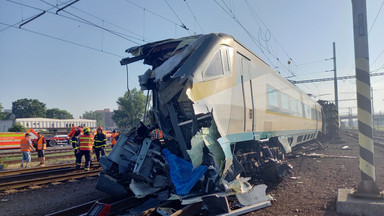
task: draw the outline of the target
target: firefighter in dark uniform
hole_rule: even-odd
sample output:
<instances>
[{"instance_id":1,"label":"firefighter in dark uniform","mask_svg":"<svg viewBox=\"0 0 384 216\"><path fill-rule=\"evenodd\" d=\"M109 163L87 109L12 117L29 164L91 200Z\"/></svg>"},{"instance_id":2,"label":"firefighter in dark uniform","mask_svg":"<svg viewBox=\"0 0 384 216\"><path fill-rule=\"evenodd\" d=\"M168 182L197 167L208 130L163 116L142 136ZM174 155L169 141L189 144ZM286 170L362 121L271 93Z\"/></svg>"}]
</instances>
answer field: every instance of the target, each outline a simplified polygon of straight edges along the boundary
<instances>
[{"instance_id":1,"label":"firefighter in dark uniform","mask_svg":"<svg viewBox=\"0 0 384 216\"><path fill-rule=\"evenodd\" d=\"M80 168L81 164L82 163L78 164L77 163L80 151L79 148L79 142L78 137L81 133L81 129L79 128L75 128L73 129L74 131L72 135L71 140L72 146L74 150L74 154L76 159L76 167L79 168Z\"/></svg>"},{"instance_id":2,"label":"firefighter in dark uniform","mask_svg":"<svg viewBox=\"0 0 384 216\"><path fill-rule=\"evenodd\" d=\"M107 140L106 136L103 132L103 128L99 126L97 129L97 133L94 138L94 141L93 148L98 162L100 159L100 153L102 157L103 156L105 155L106 142Z\"/></svg>"},{"instance_id":3,"label":"firefighter in dark uniform","mask_svg":"<svg viewBox=\"0 0 384 216\"><path fill-rule=\"evenodd\" d=\"M79 136L79 154L76 163L76 168L80 168L82 158L83 154L85 158L85 165L84 170L87 171L89 170L91 159L91 153L94 140L94 136L91 133L90 129L87 127L83 128L83 130L84 134Z\"/></svg>"}]
</instances>

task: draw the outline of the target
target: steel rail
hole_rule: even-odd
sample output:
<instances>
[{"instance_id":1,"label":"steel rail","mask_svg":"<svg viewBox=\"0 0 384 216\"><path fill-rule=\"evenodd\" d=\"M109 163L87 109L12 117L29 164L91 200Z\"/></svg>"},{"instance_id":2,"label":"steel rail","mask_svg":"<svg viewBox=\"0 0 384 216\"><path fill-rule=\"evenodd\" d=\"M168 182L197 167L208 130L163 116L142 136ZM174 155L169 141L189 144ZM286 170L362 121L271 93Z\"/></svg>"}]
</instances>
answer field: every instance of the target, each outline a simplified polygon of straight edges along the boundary
<instances>
[{"instance_id":1,"label":"steel rail","mask_svg":"<svg viewBox=\"0 0 384 216\"><path fill-rule=\"evenodd\" d=\"M95 200L87 202L75 206L69 207L71 208L64 209L54 212L44 215L47 216L63 216L72 215L72 216L76 215L80 215L88 212L91 208L96 202L107 203L109 203L114 201L117 200L112 197L110 196L99 200Z\"/></svg>"},{"instance_id":2,"label":"steel rail","mask_svg":"<svg viewBox=\"0 0 384 216\"><path fill-rule=\"evenodd\" d=\"M90 201L85 203L81 204L65 209L61 210L45 215L46 216L51 216L82 215L87 215L87 212L92 208L95 203L108 203L111 207L109 214L110 215L114 215L119 213L125 210L130 209L136 207L140 205L146 200L149 198L135 198L134 196L130 196L125 198L119 199L114 199L113 197L109 197L99 200Z\"/></svg>"},{"instance_id":3,"label":"steel rail","mask_svg":"<svg viewBox=\"0 0 384 216\"><path fill-rule=\"evenodd\" d=\"M45 149L44 152L49 153L47 152L63 151L69 151L74 149L71 147L67 147L65 148L49 149ZM16 149L18 150L7 152L6 152L0 153L5 156L7 155L20 154L20 149ZM1 149L0 152L2 151Z\"/></svg>"},{"instance_id":4,"label":"steel rail","mask_svg":"<svg viewBox=\"0 0 384 216\"><path fill-rule=\"evenodd\" d=\"M33 167L26 169L9 170L5 171L0 171L0 178L5 177L3 176L19 175L40 171L55 169L64 168L74 167L74 163L70 164L53 165L49 165L42 167Z\"/></svg>"},{"instance_id":5,"label":"steel rail","mask_svg":"<svg viewBox=\"0 0 384 216\"><path fill-rule=\"evenodd\" d=\"M81 178L95 176L99 174L100 170L101 169L96 169L98 170L90 170L86 172L85 171L81 171L62 175L58 175L52 176L33 179L29 179L25 180L2 183L0 185L0 191L6 190L9 189L13 189L22 188L30 186L36 186L40 185L54 182L58 182L67 180L71 180Z\"/></svg>"}]
</instances>

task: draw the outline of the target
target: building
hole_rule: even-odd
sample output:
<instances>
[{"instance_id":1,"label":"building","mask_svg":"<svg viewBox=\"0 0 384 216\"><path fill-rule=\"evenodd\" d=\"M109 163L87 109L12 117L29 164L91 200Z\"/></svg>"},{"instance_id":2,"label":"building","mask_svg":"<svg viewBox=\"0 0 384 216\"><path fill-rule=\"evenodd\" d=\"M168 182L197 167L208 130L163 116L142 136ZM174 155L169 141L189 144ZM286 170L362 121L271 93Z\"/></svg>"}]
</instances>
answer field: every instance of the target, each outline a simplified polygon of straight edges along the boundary
<instances>
[{"instance_id":1,"label":"building","mask_svg":"<svg viewBox=\"0 0 384 216\"><path fill-rule=\"evenodd\" d=\"M69 129L73 126L84 126L89 127L93 129L97 127L96 120L82 119L59 119L39 118L16 118L14 123L19 123L25 127L28 128L46 130L58 130Z\"/></svg>"},{"instance_id":2,"label":"building","mask_svg":"<svg viewBox=\"0 0 384 216\"><path fill-rule=\"evenodd\" d=\"M97 110L94 112L99 113L103 113L104 115L104 125L106 129L115 129L117 127L115 123L112 119L112 117L114 113L115 112L111 112L109 108L107 108L103 110Z\"/></svg>"}]
</instances>

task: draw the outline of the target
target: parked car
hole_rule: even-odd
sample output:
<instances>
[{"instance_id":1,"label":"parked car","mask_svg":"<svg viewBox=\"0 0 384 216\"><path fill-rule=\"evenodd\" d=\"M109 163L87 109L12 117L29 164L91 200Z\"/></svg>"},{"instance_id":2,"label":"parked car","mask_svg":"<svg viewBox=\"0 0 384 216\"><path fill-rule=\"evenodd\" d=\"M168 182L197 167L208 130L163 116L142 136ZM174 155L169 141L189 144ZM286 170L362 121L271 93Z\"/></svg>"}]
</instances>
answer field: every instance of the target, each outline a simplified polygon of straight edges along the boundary
<instances>
[{"instance_id":1,"label":"parked car","mask_svg":"<svg viewBox=\"0 0 384 216\"><path fill-rule=\"evenodd\" d=\"M68 136L69 135L55 135L55 136L48 138L46 138L47 142L47 143L49 146L62 145L68 145L70 140Z\"/></svg>"}]
</instances>

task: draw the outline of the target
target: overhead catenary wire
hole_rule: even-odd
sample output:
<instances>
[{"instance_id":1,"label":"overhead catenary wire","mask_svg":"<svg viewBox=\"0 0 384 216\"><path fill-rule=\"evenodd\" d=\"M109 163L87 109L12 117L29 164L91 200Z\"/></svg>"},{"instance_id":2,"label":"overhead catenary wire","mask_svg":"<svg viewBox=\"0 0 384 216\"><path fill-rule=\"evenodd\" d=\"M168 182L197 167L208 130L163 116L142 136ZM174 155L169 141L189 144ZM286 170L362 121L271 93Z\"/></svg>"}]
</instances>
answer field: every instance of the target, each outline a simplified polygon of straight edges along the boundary
<instances>
[{"instance_id":1,"label":"overhead catenary wire","mask_svg":"<svg viewBox=\"0 0 384 216\"><path fill-rule=\"evenodd\" d=\"M36 19L46 13L46 11L44 11L39 14L35 16L30 19L25 21L19 25L19 28L22 28L20 27Z\"/></svg>"},{"instance_id":2,"label":"overhead catenary wire","mask_svg":"<svg viewBox=\"0 0 384 216\"><path fill-rule=\"evenodd\" d=\"M64 39L54 36L39 32L31 30L24 28L19 28L6 23L0 22L1 25L3 25L11 27L25 31L33 33L39 35L54 39L71 44L85 48L100 52L111 55L116 57L123 58L123 56L109 52L97 49L96 48L85 45L75 42Z\"/></svg>"},{"instance_id":3,"label":"overhead catenary wire","mask_svg":"<svg viewBox=\"0 0 384 216\"><path fill-rule=\"evenodd\" d=\"M194 13L188 3L187 0L184 0L184 1L186 4L194 19L198 25L200 29L202 32L203 34L204 32L204 31L202 27L196 17Z\"/></svg>"},{"instance_id":4,"label":"overhead catenary wire","mask_svg":"<svg viewBox=\"0 0 384 216\"><path fill-rule=\"evenodd\" d=\"M307 62L299 64L296 64L297 67L308 65L312 64L321 63L325 62L326 61L324 58L323 60L319 60L315 61Z\"/></svg>"},{"instance_id":5,"label":"overhead catenary wire","mask_svg":"<svg viewBox=\"0 0 384 216\"><path fill-rule=\"evenodd\" d=\"M4 31L15 26L20 24L20 23L24 22L24 18L22 16L22 20L11 25L4 28L5 29L0 29L0 32ZM44 11L48 12L54 8L56 7L52 7L50 8L45 10L39 9L40 11ZM36 16L37 15L34 15L29 17L25 20L33 19L32 18ZM24 5L24 3L23 5L21 0L21 3L17 3L21 6L22 9ZM16 3L14 2L8 0L9 2Z\"/></svg>"},{"instance_id":6,"label":"overhead catenary wire","mask_svg":"<svg viewBox=\"0 0 384 216\"><path fill-rule=\"evenodd\" d=\"M384 5L384 0L383 0L378 11L370 28L369 27L368 35L370 35L370 33L372 30L381 11ZM377 61L384 52L384 48L370 65L371 68ZM355 67L354 63L353 63L350 70L349 74L352 74L352 72ZM374 84L383 80L384 78L380 79L377 80L379 81L371 81L372 84ZM355 91L355 86L350 86L349 91ZM345 82L350 82L350 84L354 84L354 81L350 80L349 80ZM384 65L383 65L378 68L380 68ZM374 96L377 97L377 95Z\"/></svg>"},{"instance_id":7,"label":"overhead catenary wire","mask_svg":"<svg viewBox=\"0 0 384 216\"><path fill-rule=\"evenodd\" d=\"M384 4L384 0L383 1L380 7L378 12L377 13L373 22L368 32L368 36L369 35L377 19L377 18L379 15Z\"/></svg>"},{"instance_id":8,"label":"overhead catenary wire","mask_svg":"<svg viewBox=\"0 0 384 216\"><path fill-rule=\"evenodd\" d=\"M140 44L126 37L125 37L121 34L102 27L102 26L96 24L83 18L73 14L65 10L62 10L62 11L87 23L91 25L92 26L102 29L110 33L127 40L131 42L137 44L135 45L140 45ZM43 0L40 0L48 5L55 6Z\"/></svg>"},{"instance_id":9,"label":"overhead catenary wire","mask_svg":"<svg viewBox=\"0 0 384 216\"><path fill-rule=\"evenodd\" d=\"M101 18L90 13L80 9L72 5L71 4L71 8L75 10L79 11L87 15L104 22L115 27L128 32L132 34L138 36L136 37L129 36L132 38L144 41L144 42L148 42L152 40L149 39L144 37L144 35L140 35L128 29L121 26L115 24L110 21L106 20L105 18ZM141 38L143 39L140 39Z\"/></svg>"},{"instance_id":10,"label":"overhead catenary wire","mask_svg":"<svg viewBox=\"0 0 384 216\"><path fill-rule=\"evenodd\" d=\"M228 15L237 23L238 23L239 26L243 28L243 29L248 35L251 39L256 45L271 64L272 65L273 65L271 60L269 58L264 52L264 48L263 50L261 43L246 29L236 17L232 12L231 14L231 10L227 11L222 5L217 2L217 0L214 0L217 5Z\"/></svg>"},{"instance_id":11,"label":"overhead catenary wire","mask_svg":"<svg viewBox=\"0 0 384 216\"><path fill-rule=\"evenodd\" d=\"M180 22L181 23L181 27L188 31L190 30L182 21L180 18L168 2L167 0L164 0L165 2L172 11L177 18Z\"/></svg>"},{"instance_id":12,"label":"overhead catenary wire","mask_svg":"<svg viewBox=\"0 0 384 216\"><path fill-rule=\"evenodd\" d=\"M147 9L147 8L144 7L139 5L138 4L133 2L129 0L124 0L127 2L133 5L142 9L144 9L148 12L169 22L174 24L179 27L185 29L183 26L178 23L175 22L167 18L152 11ZM188 29L189 29L188 32L189 30L194 31L189 28Z\"/></svg>"},{"instance_id":13,"label":"overhead catenary wire","mask_svg":"<svg viewBox=\"0 0 384 216\"><path fill-rule=\"evenodd\" d=\"M140 45L140 43L134 41L127 38L126 37L131 37L131 38L139 41L143 41L141 39L130 36L119 32L114 31L109 29L103 28L92 23L88 21L83 21L85 20L78 19L60 14L57 14L48 10L46 10L46 12L51 14L65 18L79 22L85 24L96 27L98 27L107 31L108 32L112 33L115 35L132 42L133 43L137 45ZM7 1L12 3L21 5L25 7L31 8L37 10L44 11L43 9L29 5L25 4L22 4L18 2L16 2L12 0L7 0ZM54 7L52 8L57 8L57 6L53 5L42 0L41 1L47 4L49 4ZM127 36L125 37L123 36Z\"/></svg>"},{"instance_id":14,"label":"overhead catenary wire","mask_svg":"<svg viewBox=\"0 0 384 216\"><path fill-rule=\"evenodd\" d=\"M74 1L68 4L63 7L59 8L56 12L57 15L58 13L59 12L62 10L63 10L68 7L74 4L80 0L74 0Z\"/></svg>"},{"instance_id":15,"label":"overhead catenary wire","mask_svg":"<svg viewBox=\"0 0 384 216\"><path fill-rule=\"evenodd\" d=\"M270 52L266 47L261 44L259 40L254 37L249 31L240 21L228 6L224 1L222 1L225 6L228 9L226 9L215 0L214 0L216 4L220 7L233 19L238 23L241 28L243 28L243 29L253 41L261 51L264 56L265 56L272 66L276 67L268 56L268 55L265 54L264 50L266 50L269 54L270 55L278 61L286 70L289 73L293 76L295 76L295 74L290 71L288 67L283 64L282 63L279 59Z\"/></svg>"},{"instance_id":16,"label":"overhead catenary wire","mask_svg":"<svg viewBox=\"0 0 384 216\"><path fill-rule=\"evenodd\" d=\"M259 22L266 28L268 33L271 36L269 37L273 37L274 40L283 52L284 52L288 59L289 60L293 63L294 63L293 59L289 56L287 52L279 42L272 32L271 32L267 26L263 21L257 14L253 9L253 8L249 3L247 0L245 0L246 5L247 4L249 11L250 9L251 14L254 19L258 24L260 26ZM279 62L283 65L280 60L279 58L276 58ZM293 73L292 70L291 73Z\"/></svg>"}]
</instances>

